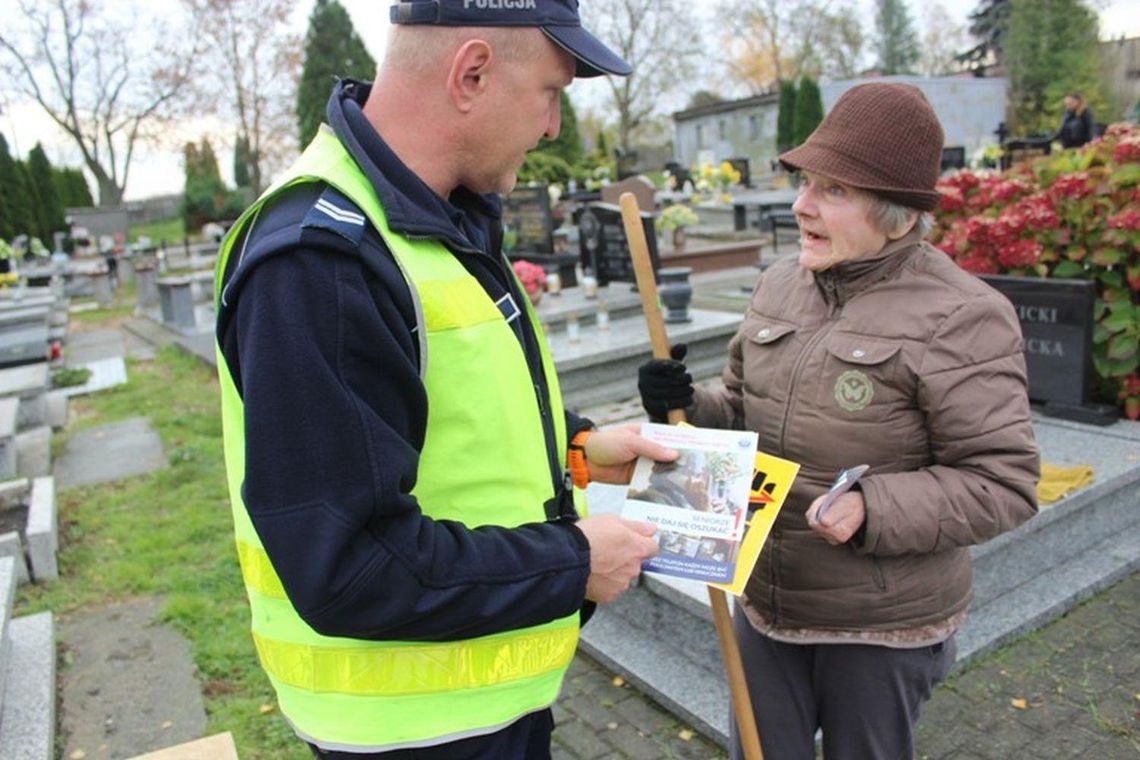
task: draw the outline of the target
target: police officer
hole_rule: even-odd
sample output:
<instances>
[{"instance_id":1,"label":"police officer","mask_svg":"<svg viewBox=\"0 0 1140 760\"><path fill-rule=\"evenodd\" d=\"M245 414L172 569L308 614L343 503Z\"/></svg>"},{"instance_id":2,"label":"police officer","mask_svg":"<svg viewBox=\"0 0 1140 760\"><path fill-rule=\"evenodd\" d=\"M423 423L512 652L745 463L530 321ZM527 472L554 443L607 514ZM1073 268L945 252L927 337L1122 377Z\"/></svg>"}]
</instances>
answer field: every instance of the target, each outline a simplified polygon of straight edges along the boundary
<instances>
[{"instance_id":1,"label":"police officer","mask_svg":"<svg viewBox=\"0 0 1140 760\"><path fill-rule=\"evenodd\" d=\"M570 484L626 482L638 454L669 461L677 454L639 437L634 426L601 430L563 409L553 364L527 298L503 257L499 194L511 190L527 150L559 133L559 93L575 76L628 75L629 66L580 26L576 0L445 0L392 6L393 31L375 83L340 81L329 100L327 124L284 178L243 214L222 244L218 265L217 326L227 465L239 559L251 606L253 640L286 719L319 757L434 758L549 758L551 706L576 646L581 611L589 601L608 602L624 591L656 547L651 525L606 516L577 519Z\"/></svg>"}]
</instances>

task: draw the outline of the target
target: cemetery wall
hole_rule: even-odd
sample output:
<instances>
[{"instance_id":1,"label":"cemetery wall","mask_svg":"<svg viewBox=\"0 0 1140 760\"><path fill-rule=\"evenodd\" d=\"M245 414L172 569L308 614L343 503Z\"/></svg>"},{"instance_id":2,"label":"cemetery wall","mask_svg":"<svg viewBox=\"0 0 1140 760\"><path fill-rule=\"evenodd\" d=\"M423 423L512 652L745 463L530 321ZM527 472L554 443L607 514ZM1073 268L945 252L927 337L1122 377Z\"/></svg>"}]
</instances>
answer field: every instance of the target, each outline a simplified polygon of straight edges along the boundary
<instances>
[{"instance_id":1,"label":"cemetery wall","mask_svg":"<svg viewBox=\"0 0 1140 760\"><path fill-rule=\"evenodd\" d=\"M715 164L731 158L747 158L758 172L775 157L775 140L778 109L777 94L767 94L742 99L711 104L673 113L674 147L674 159L683 166L692 167L703 161Z\"/></svg>"},{"instance_id":2,"label":"cemetery wall","mask_svg":"<svg viewBox=\"0 0 1140 760\"><path fill-rule=\"evenodd\" d=\"M1105 83L1114 98L1117 110L1114 114L1094 114L1098 121L1109 123L1121 120L1135 120L1137 116L1133 109L1140 108L1140 37L1102 41L1099 46L1101 73Z\"/></svg>"},{"instance_id":3,"label":"cemetery wall","mask_svg":"<svg viewBox=\"0 0 1140 760\"><path fill-rule=\"evenodd\" d=\"M982 78L970 76L928 77L898 75L866 79L851 79L821 83L820 87L825 114L829 111L841 94L853 86L870 82L896 82L914 85L923 91L939 118L946 136L945 145L949 147L965 147L967 159L981 147L999 142L994 132L1005 118L1006 96L1008 80L1000 77Z\"/></svg>"}]
</instances>

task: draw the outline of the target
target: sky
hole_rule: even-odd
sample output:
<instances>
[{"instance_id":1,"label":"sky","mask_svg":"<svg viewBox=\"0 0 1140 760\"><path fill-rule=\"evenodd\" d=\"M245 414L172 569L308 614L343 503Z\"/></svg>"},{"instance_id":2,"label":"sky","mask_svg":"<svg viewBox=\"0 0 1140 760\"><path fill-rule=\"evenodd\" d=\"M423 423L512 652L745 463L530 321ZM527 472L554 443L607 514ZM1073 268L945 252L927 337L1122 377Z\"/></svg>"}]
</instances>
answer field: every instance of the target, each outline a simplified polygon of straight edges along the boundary
<instances>
[{"instance_id":1,"label":"sky","mask_svg":"<svg viewBox=\"0 0 1140 760\"><path fill-rule=\"evenodd\" d=\"M206 119L186 123L170 134L165 146L156 148L140 145L132 162L126 196L130 200L181 191L184 176L180 148L187 140L196 140L204 133L223 134L227 132L226 125ZM0 131L5 134L14 153L23 158L38 140L43 142L49 158L55 164L80 165L79 152L57 126L34 104L8 103L0 116ZM389 3L384 0L341 0L370 52L377 61L382 59L388 24L387 18ZM1101 16L1102 37L1140 36L1140 0L1090 0ZM569 91L578 109L604 107L607 88L604 81L578 80ZM977 5L977 0L938 0L957 23L965 24L969 14ZM298 33L304 34L312 2L300 2L291 22ZM874 0L855 0L867 27L874 16ZM912 16L921 25L924 5L936 0L910 0ZM219 161L224 177L228 178L231 161L219 148ZM712 8L712 0L705 0L700 7Z\"/></svg>"}]
</instances>

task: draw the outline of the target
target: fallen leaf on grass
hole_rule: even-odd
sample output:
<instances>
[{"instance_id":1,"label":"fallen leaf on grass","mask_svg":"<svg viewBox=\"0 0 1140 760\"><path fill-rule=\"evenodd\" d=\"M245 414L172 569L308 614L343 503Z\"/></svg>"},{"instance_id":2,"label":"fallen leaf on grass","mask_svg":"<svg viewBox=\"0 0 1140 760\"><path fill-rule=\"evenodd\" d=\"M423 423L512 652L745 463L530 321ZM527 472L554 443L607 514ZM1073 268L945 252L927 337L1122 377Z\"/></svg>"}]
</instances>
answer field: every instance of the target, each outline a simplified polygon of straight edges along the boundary
<instances>
[{"instance_id":1,"label":"fallen leaf on grass","mask_svg":"<svg viewBox=\"0 0 1140 760\"><path fill-rule=\"evenodd\" d=\"M624 679L620 676L615 676L612 680L612 685L616 687L622 687L625 683Z\"/></svg>"},{"instance_id":2,"label":"fallen leaf on grass","mask_svg":"<svg viewBox=\"0 0 1140 760\"><path fill-rule=\"evenodd\" d=\"M689 729L683 729L678 733L678 737L683 741L689 742L693 738L694 732Z\"/></svg>"},{"instance_id":3,"label":"fallen leaf on grass","mask_svg":"<svg viewBox=\"0 0 1140 760\"><path fill-rule=\"evenodd\" d=\"M258 708L259 714L266 714L271 712L274 710L274 706L270 704L263 704Z\"/></svg>"},{"instance_id":4,"label":"fallen leaf on grass","mask_svg":"<svg viewBox=\"0 0 1140 760\"><path fill-rule=\"evenodd\" d=\"M1028 706L1026 699L1020 698L1011 699L1011 705L1015 708L1021 710L1026 710Z\"/></svg>"}]
</instances>

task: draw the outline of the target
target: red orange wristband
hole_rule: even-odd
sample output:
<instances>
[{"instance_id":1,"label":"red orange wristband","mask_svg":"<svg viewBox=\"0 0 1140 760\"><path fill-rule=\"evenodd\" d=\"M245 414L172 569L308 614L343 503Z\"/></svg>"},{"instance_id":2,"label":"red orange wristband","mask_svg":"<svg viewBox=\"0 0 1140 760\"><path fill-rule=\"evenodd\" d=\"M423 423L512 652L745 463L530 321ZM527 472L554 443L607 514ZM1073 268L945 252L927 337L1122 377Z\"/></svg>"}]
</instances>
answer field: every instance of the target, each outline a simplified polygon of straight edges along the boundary
<instances>
[{"instance_id":1,"label":"red orange wristband","mask_svg":"<svg viewBox=\"0 0 1140 760\"><path fill-rule=\"evenodd\" d=\"M586 461L585 448L586 441L593 431L586 429L578 432L570 441L568 447L567 462L573 485L578 488L585 488L590 482L588 466Z\"/></svg>"}]
</instances>

